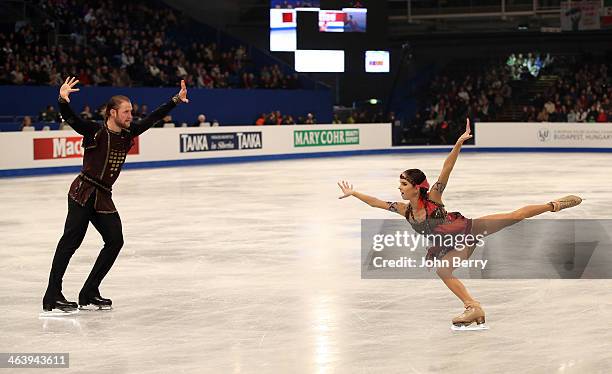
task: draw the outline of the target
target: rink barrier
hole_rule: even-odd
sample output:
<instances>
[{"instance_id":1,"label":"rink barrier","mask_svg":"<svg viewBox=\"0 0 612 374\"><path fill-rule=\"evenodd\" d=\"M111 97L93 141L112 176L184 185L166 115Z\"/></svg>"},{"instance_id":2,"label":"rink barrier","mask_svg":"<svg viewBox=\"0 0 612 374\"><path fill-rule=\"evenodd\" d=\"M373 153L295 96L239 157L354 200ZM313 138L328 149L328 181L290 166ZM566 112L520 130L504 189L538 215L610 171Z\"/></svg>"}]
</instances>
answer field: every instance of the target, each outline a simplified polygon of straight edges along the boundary
<instances>
[{"instance_id":1,"label":"rink barrier","mask_svg":"<svg viewBox=\"0 0 612 374\"><path fill-rule=\"evenodd\" d=\"M342 155L355 155L373 151L382 152L391 148L391 124L353 124L347 125L254 126L194 128L179 128L151 129L136 139L136 144L130 151L126 160L125 168L164 167L208 164L214 163L246 162L315 157L330 157ZM37 132L0 133L0 176L19 176L75 172L81 168L83 152L82 137L73 131Z\"/></svg>"},{"instance_id":2,"label":"rink barrier","mask_svg":"<svg viewBox=\"0 0 612 374\"><path fill-rule=\"evenodd\" d=\"M542 149L559 149L570 152L577 149L584 149L588 152L596 151L591 148L598 149L612 148L612 123L508 123L504 122L494 123L475 123L475 145L484 148L506 148L510 149L519 148L529 149L533 148Z\"/></svg>"},{"instance_id":3,"label":"rink barrier","mask_svg":"<svg viewBox=\"0 0 612 374\"><path fill-rule=\"evenodd\" d=\"M311 126L259 127L254 126L242 127L152 129L138 138L137 146L132 149L123 168L127 169L169 167L216 164L254 162L310 158L411 153L448 153L452 146L391 146L391 124L356 124L351 125L315 125ZM53 131L55 132L0 133L0 177L29 176L79 172L82 162L80 145L74 140L80 136L72 131ZM520 153L524 152L597 153L612 153L612 141L602 142L610 147L546 146L535 147L515 146L479 146L479 136L487 124L477 124L476 145L464 145L462 152ZM49 145L35 150L34 144L48 142L50 138L66 140L63 158L53 159ZM339 143L329 144L313 143L304 141L324 132L328 135L342 135ZM580 130L596 130L607 133L609 124L578 124ZM552 131L549 126L558 124L527 124L521 123L516 131L527 130L524 125L536 125L538 130L549 129L549 137ZM562 131L575 131L564 123ZM206 142L201 141L202 134L207 136ZM210 148L206 150L196 149L203 146ZM191 142L184 141L181 136L187 137ZM214 146L224 150L210 150ZM499 143L513 141L501 139Z\"/></svg>"}]
</instances>

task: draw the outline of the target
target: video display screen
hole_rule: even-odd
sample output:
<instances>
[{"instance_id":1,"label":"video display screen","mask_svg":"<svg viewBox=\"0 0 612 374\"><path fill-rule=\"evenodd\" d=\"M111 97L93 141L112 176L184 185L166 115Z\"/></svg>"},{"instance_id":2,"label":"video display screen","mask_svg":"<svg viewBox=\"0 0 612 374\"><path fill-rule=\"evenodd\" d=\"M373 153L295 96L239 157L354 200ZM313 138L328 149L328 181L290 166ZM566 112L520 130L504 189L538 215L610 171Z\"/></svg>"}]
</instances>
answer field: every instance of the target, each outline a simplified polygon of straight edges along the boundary
<instances>
[{"instance_id":1,"label":"video display screen","mask_svg":"<svg viewBox=\"0 0 612 374\"><path fill-rule=\"evenodd\" d=\"M341 10L319 10L319 32L367 32L367 9L359 8L345 8Z\"/></svg>"},{"instance_id":2,"label":"video display screen","mask_svg":"<svg viewBox=\"0 0 612 374\"><path fill-rule=\"evenodd\" d=\"M365 71L369 73L388 73L390 70L390 55L389 51L365 51Z\"/></svg>"},{"instance_id":3,"label":"video display screen","mask_svg":"<svg viewBox=\"0 0 612 374\"><path fill-rule=\"evenodd\" d=\"M390 58L386 28L388 15L386 2L374 0L270 0L270 52L285 52L284 58L289 63L293 62L296 70L300 72L339 72L362 73L385 73L390 71Z\"/></svg>"},{"instance_id":4,"label":"video display screen","mask_svg":"<svg viewBox=\"0 0 612 374\"><path fill-rule=\"evenodd\" d=\"M295 70L298 72L345 72L344 55L344 51L340 50L295 50Z\"/></svg>"}]
</instances>

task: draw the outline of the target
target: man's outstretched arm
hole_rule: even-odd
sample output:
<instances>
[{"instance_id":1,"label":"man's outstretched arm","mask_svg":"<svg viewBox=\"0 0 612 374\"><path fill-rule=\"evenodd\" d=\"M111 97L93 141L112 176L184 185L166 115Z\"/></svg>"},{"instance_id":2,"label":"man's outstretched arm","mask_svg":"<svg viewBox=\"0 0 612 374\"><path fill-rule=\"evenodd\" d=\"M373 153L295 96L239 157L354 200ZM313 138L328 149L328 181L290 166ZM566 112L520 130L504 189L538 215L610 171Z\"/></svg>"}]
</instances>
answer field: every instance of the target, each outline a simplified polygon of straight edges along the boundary
<instances>
[{"instance_id":1,"label":"man's outstretched arm","mask_svg":"<svg viewBox=\"0 0 612 374\"><path fill-rule=\"evenodd\" d=\"M79 81L74 77L68 77L60 88L58 102L60 112L64 121L65 121L78 133L84 136L94 134L102 127L98 123L91 121L86 121L76 114L75 114L69 104L70 100L69 96L72 92L76 92L80 90L79 88L74 88Z\"/></svg>"},{"instance_id":2,"label":"man's outstretched arm","mask_svg":"<svg viewBox=\"0 0 612 374\"><path fill-rule=\"evenodd\" d=\"M172 97L172 99L165 103L160 106L151 113L144 119L134 124L130 129L134 137L141 134L147 130L156 123L162 119L173 109L180 103L188 103L187 92L185 81L181 79L181 88L178 94Z\"/></svg>"}]
</instances>

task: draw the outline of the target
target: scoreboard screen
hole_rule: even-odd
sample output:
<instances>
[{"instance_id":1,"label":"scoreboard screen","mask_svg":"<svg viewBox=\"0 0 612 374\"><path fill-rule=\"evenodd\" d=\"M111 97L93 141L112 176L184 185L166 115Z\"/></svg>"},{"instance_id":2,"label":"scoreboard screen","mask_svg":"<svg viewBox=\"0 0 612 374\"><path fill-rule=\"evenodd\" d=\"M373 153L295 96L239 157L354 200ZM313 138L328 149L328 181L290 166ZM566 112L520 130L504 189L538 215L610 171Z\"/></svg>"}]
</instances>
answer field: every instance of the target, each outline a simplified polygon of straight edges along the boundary
<instances>
[{"instance_id":1,"label":"scoreboard screen","mask_svg":"<svg viewBox=\"0 0 612 374\"><path fill-rule=\"evenodd\" d=\"M271 0L270 17L270 52L293 52L296 72L361 72L382 73L389 72L389 55L386 39L386 2L373 0Z\"/></svg>"}]
</instances>

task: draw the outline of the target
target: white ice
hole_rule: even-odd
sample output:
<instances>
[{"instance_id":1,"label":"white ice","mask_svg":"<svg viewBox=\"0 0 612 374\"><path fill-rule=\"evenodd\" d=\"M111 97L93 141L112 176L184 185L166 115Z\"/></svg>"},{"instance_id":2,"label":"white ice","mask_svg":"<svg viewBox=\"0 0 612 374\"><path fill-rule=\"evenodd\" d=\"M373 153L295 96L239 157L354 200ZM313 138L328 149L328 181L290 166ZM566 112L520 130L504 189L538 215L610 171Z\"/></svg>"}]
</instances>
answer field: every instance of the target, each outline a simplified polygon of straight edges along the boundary
<instances>
[{"instance_id":1,"label":"white ice","mask_svg":"<svg viewBox=\"0 0 612 374\"><path fill-rule=\"evenodd\" d=\"M38 319L53 253L63 227L67 208L66 193L74 174L0 180L0 306L0 352L70 352L70 372L91 373L515 373L612 373L612 280L466 280L466 285L487 311L488 331L453 332L449 320L463 310L460 301L438 280L366 280L360 278L360 218L399 218L389 212L373 209L353 198L339 201L338 179L350 180L357 190L388 200L398 200L398 175L406 168L420 167L434 180L446 155L398 154L124 171L115 186L114 198L123 222L125 246L101 288L102 295L113 299L114 309L109 312L83 312L71 317ZM612 156L608 154L510 154L462 153L444 195L448 207L470 217L505 211L574 193L587 198L581 206L555 214L547 213L546 218L612 218ZM101 247L101 236L90 226L86 239L73 258L64 280L64 294L74 301Z\"/></svg>"}]
</instances>

